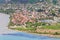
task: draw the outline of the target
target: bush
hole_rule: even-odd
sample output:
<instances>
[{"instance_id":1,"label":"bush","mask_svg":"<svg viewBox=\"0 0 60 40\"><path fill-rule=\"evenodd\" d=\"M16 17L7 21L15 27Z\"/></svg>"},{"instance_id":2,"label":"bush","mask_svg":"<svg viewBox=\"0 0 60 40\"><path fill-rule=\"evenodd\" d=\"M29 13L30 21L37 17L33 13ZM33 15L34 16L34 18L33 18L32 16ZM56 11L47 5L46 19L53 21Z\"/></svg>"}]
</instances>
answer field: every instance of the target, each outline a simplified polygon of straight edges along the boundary
<instances>
[{"instance_id":1,"label":"bush","mask_svg":"<svg viewBox=\"0 0 60 40\"><path fill-rule=\"evenodd\" d=\"M54 35L60 35L60 33L56 32L55 31Z\"/></svg>"},{"instance_id":2,"label":"bush","mask_svg":"<svg viewBox=\"0 0 60 40\"><path fill-rule=\"evenodd\" d=\"M26 27L32 27L33 25L33 23L31 22L26 22Z\"/></svg>"}]
</instances>

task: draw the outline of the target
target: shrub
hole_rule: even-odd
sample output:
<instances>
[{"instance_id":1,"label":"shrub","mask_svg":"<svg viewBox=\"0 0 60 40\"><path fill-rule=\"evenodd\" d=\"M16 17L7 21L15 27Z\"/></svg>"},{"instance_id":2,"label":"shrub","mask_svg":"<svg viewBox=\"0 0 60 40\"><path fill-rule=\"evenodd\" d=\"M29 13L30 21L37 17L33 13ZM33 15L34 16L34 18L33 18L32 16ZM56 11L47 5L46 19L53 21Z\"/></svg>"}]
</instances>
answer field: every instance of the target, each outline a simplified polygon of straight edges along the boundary
<instances>
[{"instance_id":1,"label":"shrub","mask_svg":"<svg viewBox=\"0 0 60 40\"><path fill-rule=\"evenodd\" d=\"M60 33L56 32L55 31L54 35L60 35Z\"/></svg>"}]
</instances>

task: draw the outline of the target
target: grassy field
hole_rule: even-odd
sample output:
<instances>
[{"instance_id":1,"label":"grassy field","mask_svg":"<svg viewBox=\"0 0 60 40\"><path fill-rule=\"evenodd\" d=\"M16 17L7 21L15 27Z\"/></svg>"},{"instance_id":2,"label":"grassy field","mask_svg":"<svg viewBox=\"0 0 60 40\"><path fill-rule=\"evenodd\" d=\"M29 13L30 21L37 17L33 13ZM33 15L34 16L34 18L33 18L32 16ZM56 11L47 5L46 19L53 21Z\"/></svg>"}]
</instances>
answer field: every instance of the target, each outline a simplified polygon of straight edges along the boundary
<instances>
[{"instance_id":1,"label":"grassy field","mask_svg":"<svg viewBox=\"0 0 60 40\"><path fill-rule=\"evenodd\" d=\"M44 29L49 29L60 30L60 23L58 23L54 25L44 25L43 27L43 24L41 28Z\"/></svg>"},{"instance_id":2,"label":"grassy field","mask_svg":"<svg viewBox=\"0 0 60 40\"><path fill-rule=\"evenodd\" d=\"M33 24L31 23L27 23L27 24L26 28L22 27L23 26L19 27L18 26L15 28L10 28L16 30L29 32L33 33L46 34L51 34L56 35L60 35L60 23L55 24L51 25L46 25L46 23L37 23ZM41 26L40 28L38 27ZM11 25L11 24L10 23L10 25Z\"/></svg>"}]
</instances>

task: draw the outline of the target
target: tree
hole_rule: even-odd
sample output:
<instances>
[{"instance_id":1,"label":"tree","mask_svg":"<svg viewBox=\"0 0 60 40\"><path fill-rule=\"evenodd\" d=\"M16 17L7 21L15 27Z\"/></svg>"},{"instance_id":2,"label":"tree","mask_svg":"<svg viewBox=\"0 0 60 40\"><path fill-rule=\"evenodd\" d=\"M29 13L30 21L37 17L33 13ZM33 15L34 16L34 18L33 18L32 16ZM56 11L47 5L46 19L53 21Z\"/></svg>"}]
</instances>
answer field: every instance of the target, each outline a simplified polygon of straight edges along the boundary
<instances>
[{"instance_id":1,"label":"tree","mask_svg":"<svg viewBox=\"0 0 60 40\"><path fill-rule=\"evenodd\" d=\"M56 10L51 10L52 15L55 16L56 16L55 11Z\"/></svg>"},{"instance_id":2,"label":"tree","mask_svg":"<svg viewBox=\"0 0 60 40\"><path fill-rule=\"evenodd\" d=\"M46 0L47 3L50 3L52 1L50 0Z\"/></svg>"},{"instance_id":3,"label":"tree","mask_svg":"<svg viewBox=\"0 0 60 40\"><path fill-rule=\"evenodd\" d=\"M58 11L60 14L60 9Z\"/></svg>"},{"instance_id":4,"label":"tree","mask_svg":"<svg viewBox=\"0 0 60 40\"><path fill-rule=\"evenodd\" d=\"M55 6L56 5L58 1L56 0L52 0L52 2Z\"/></svg>"},{"instance_id":5,"label":"tree","mask_svg":"<svg viewBox=\"0 0 60 40\"><path fill-rule=\"evenodd\" d=\"M31 22L26 22L26 27L32 27L33 23Z\"/></svg>"},{"instance_id":6,"label":"tree","mask_svg":"<svg viewBox=\"0 0 60 40\"><path fill-rule=\"evenodd\" d=\"M29 3L33 3L37 2L37 0L29 0Z\"/></svg>"}]
</instances>

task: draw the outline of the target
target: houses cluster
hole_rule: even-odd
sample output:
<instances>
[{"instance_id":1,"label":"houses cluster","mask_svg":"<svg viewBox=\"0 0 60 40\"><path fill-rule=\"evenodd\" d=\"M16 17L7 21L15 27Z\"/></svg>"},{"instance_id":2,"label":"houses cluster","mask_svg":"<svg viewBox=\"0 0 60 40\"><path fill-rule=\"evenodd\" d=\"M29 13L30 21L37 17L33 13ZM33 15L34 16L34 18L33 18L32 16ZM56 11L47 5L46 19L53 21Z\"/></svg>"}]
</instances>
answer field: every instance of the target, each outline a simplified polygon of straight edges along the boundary
<instances>
[{"instance_id":1,"label":"houses cluster","mask_svg":"<svg viewBox=\"0 0 60 40\"><path fill-rule=\"evenodd\" d=\"M53 4L41 3L38 3L34 4L28 4L24 6L20 7L22 9L18 9L15 11L16 12L12 14L12 22L15 24L25 24L27 22L33 22L31 23L38 22L43 22L53 24L51 23L56 23L60 22L59 19L60 21L60 7L59 6L51 5ZM29 5L31 6L28 6Z\"/></svg>"},{"instance_id":2,"label":"houses cluster","mask_svg":"<svg viewBox=\"0 0 60 40\"><path fill-rule=\"evenodd\" d=\"M35 22L35 17L34 17L35 16L34 13L31 14L31 13L28 12L28 11L25 10L25 11L20 11L18 10L15 13L13 13L13 15L12 15L12 21L14 24L23 24L24 25L26 22ZM33 14L33 15L32 15Z\"/></svg>"}]
</instances>

